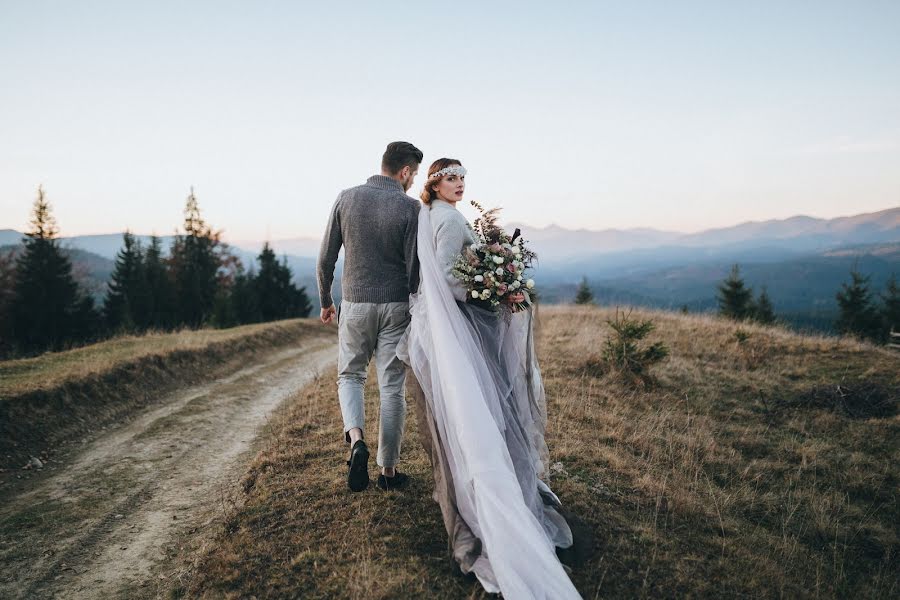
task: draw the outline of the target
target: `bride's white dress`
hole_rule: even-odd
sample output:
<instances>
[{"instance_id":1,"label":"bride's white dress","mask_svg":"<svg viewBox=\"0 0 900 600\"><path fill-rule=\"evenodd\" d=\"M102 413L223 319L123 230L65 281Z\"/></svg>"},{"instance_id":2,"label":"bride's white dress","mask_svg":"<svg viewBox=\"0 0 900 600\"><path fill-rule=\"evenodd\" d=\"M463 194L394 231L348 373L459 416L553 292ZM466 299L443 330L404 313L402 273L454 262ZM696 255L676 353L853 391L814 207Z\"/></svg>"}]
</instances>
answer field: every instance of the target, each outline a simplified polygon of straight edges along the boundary
<instances>
[{"instance_id":1,"label":"bride's white dress","mask_svg":"<svg viewBox=\"0 0 900 600\"><path fill-rule=\"evenodd\" d=\"M432 426L449 470L449 491L467 535L478 541L474 559L462 569L473 571L487 592L500 592L509 599L581 598L555 554L555 546L569 547L573 537L565 520L556 510L560 503L545 482L548 461L544 433L546 411L543 387L534 349L532 311L524 311L505 318L493 312L456 301L436 254L429 208L420 210L417 239L421 273L418 293L411 296L411 322L408 341L409 364L423 390Z\"/></svg>"}]
</instances>

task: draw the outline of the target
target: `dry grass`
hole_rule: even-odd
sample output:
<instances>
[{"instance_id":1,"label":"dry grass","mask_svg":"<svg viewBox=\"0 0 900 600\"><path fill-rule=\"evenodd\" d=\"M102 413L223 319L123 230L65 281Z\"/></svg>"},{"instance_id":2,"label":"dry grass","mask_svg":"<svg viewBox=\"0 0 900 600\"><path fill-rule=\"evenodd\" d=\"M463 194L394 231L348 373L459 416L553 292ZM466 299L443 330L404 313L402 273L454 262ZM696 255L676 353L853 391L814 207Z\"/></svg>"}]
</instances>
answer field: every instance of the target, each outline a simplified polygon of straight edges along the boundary
<instances>
[{"instance_id":1,"label":"dry grass","mask_svg":"<svg viewBox=\"0 0 900 600\"><path fill-rule=\"evenodd\" d=\"M56 387L65 382L79 379L106 372L118 365L150 356L165 356L174 352L203 350L213 344L225 343L261 333L272 328L303 321L281 321L276 325L269 323L247 325L228 329L206 329L194 330L186 329L175 332L156 332L139 335L124 335L95 344L61 352L48 352L34 358L0 361L0 401L4 398Z\"/></svg>"},{"instance_id":2,"label":"dry grass","mask_svg":"<svg viewBox=\"0 0 900 600\"><path fill-rule=\"evenodd\" d=\"M542 308L539 346L550 411L547 435L553 463L553 486L569 509L585 518L596 539L593 557L572 576L583 597L778 597L891 598L900 593L897 406L900 394L900 355L852 341L800 336L777 328L742 324L747 335L736 336L737 325L713 318L640 310L634 316L653 319L658 326L651 339L664 341L673 355L652 371L654 382L638 389L596 365L612 310L575 307ZM430 471L418 441L414 415L408 417L403 467L416 478L410 491L385 493L373 487L358 495L346 491L344 447L333 372L302 392L273 426L270 443L256 458L243 482L245 491L223 520L221 532L198 559L188 585L175 594L207 597L410 598L479 598L480 586L459 576L450 558L437 505L431 499ZM370 423L376 423L375 389L370 378L367 409Z\"/></svg>"},{"instance_id":3,"label":"dry grass","mask_svg":"<svg viewBox=\"0 0 900 600\"><path fill-rule=\"evenodd\" d=\"M310 336L333 336L334 332L309 319L296 319L223 330L202 330L120 337L97 344L63 352L45 354L35 358L0 362L0 468L19 467L31 456L47 457L55 452L58 445L77 436L89 433L130 414L136 409L159 400L168 391L178 387L215 378L232 371L254 354L264 353Z\"/></svg>"}]
</instances>

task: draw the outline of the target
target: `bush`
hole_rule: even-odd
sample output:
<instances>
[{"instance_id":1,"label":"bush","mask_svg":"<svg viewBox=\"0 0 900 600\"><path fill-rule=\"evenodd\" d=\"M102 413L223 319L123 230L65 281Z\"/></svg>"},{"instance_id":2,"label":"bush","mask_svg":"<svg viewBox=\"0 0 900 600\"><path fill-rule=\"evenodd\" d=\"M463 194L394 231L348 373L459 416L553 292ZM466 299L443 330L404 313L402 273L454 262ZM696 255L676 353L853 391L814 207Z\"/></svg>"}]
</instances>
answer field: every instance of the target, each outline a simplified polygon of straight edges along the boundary
<instances>
[{"instance_id":1,"label":"bush","mask_svg":"<svg viewBox=\"0 0 900 600\"><path fill-rule=\"evenodd\" d=\"M614 320L607 319L607 323L612 329L611 335L607 337L603 350L603 358L614 368L622 373L638 379L646 381L648 368L668 357L669 349L660 341L647 346L640 344L644 339L655 327L654 323L650 320L631 319L630 313L620 314L617 309Z\"/></svg>"}]
</instances>

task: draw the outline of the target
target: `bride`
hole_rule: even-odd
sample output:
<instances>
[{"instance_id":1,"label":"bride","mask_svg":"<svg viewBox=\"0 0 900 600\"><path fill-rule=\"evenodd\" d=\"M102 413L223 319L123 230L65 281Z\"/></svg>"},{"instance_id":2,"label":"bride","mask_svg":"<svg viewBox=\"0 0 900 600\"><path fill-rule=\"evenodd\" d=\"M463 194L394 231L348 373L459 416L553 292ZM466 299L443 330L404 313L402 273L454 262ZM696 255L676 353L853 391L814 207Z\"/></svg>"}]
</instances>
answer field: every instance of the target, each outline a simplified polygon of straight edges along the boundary
<instances>
[{"instance_id":1,"label":"bride","mask_svg":"<svg viewBox=\"0 0 900 600\"><path fill-rule=\"evenodd\" d=\"M430 165L419 214L417 250L421 268L418 292L411 296L409 336L397 351L416 377L408 377L411 394L416 398L423 446L430 452L435 481L435 499L440 505L453 554L463 573L474 573L486 591L512 598L580 598L554 551L572 545L572 532L559 511L560 502L547 485L548 453L544 438L546 407L543 386L534 348L532 311L490 310L469 302L465 287L450 272L463 248L476 242L472 228L455 206L464 194L466 170L458 160L443 158ZM511 298L511 303L525 301L524 294Z\"/></svg>"}]
</instances>

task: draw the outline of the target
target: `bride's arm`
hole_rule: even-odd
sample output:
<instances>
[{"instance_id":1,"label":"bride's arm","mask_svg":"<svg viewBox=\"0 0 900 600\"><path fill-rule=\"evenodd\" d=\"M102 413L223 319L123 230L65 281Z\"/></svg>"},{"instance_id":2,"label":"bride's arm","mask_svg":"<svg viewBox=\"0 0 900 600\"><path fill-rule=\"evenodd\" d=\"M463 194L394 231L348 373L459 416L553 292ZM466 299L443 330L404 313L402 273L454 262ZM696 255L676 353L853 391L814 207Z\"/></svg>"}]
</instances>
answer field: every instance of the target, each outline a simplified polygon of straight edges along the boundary
<instances>
[{"instance_id":1,"label":"bride's arm","mask_svg":"<svg viewBox=\"0 0 900 600\"><path fill-rule=\"evenodd\" d=\"M467 291L464 285L452 274L452 270L465 244L469 238L467 234L465 220L458 221L448 219L438 224L435 231L436 257L439 264L450 287L451 292L456 300L463 302L467 301Z\"/></svg>"}]
</instances>

